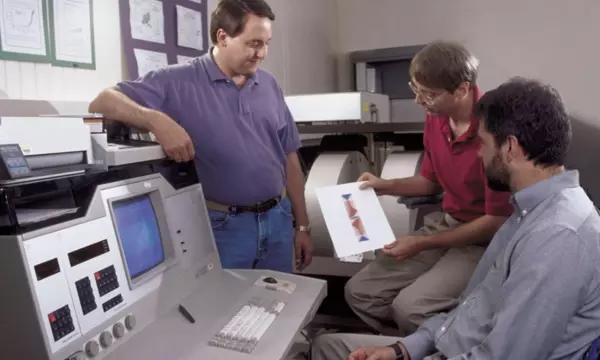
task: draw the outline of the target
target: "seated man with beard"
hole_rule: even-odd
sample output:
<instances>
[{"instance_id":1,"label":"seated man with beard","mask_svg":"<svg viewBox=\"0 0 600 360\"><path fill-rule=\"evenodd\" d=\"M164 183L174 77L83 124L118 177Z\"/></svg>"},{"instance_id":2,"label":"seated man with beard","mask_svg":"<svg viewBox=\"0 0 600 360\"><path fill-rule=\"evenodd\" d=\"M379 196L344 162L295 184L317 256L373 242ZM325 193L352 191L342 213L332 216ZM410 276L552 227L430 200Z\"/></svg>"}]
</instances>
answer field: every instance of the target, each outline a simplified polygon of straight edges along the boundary
<instances>
[{"instance_id":1,"label":"seated man with beard","mask_svg":"<svg viewBox=\"0 0 600 360\"><path fill-rule=\"evenodd\" d=\"M313 344L312 359L388 360L401 359L419 360L425 357L432 359L581 359L593 340L600 335L600 218L593 204L579 184L578 171L565 171L564 163L571 136L571 126L561 99L556 90L539 82L523 79L513 79L483 96L476 105L475 111L480 119L479 136L482 144L479 154L482 159L490 186L498 190L510 189L515 212L497 232L478 265L456 309L430 318L413 334L403 338L368 335L335 334L320 336Z\"/></svg>"}]
</instances>

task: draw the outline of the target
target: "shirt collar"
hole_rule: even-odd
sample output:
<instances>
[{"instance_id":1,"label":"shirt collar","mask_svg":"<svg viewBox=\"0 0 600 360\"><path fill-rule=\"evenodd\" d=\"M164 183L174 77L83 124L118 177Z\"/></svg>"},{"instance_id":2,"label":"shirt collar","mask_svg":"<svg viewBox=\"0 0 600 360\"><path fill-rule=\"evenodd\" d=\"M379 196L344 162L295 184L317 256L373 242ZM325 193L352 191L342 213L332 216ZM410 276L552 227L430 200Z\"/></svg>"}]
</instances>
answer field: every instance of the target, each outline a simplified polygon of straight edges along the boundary
<instances>
[{"instance_id":1,"label":"shirt collar","mask_svg":"<svg viewBox=\"0 0 600 360\"><path fill-rule=\"evenodd\" d=\"M214 47L211 47L208 52L201 57L201 60L204 65L210 80L213 82L222 81L232 81L227 75L223 73L223 71L219 68L214 59L212 53ZM253 75L247 79L255 84L259 84L258 77L258 72Z\"/></svg>"},{"instance_id":2,"label":"shirt collar","mask_svg":"<svg viewBox=\"0 0 600 360\"><path fill-rule=\"evenodd\" d=\"M538 182L526 188L519 191L512 196L511 202L518 208L521 215L525 215L533 209L544 200L561 191L568 188L579 187L579 174L577 170L569 170L553 176L552 177Z\"/></svg>"}]
</instances>

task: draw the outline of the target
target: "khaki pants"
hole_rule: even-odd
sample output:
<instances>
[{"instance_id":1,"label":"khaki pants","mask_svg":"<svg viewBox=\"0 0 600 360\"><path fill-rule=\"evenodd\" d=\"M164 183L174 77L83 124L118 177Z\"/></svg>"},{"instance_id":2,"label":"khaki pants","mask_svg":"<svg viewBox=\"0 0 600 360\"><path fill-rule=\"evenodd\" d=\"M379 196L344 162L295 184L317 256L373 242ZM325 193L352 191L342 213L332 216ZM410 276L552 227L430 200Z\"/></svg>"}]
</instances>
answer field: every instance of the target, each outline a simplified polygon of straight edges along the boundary
<instances>
[{"instance_id":1,"label":"khaki pants","mask_svg":"<svg viewBox=\"0 0 600 360\"><path fill-rule=\"evenodd\" d=\"M345 288L345 298L350 307L365 323L384 334L405 336L413 332L427 318L437 313L450 310L457 305L459 296L466 286L485 248L480 246L469 246L461 248L437 249L424 251L409 259L399 261L379 253L375 260L366 266L348 281ZM441 232L458 226L462 223L449 215L437 212L426 216L424 226L415 233L425 235Z\"/></svg>"},{"instance_id":2,"label":"khaki pants","mask_svg":"<svg viewBox=\"0 0 600 360\"><path fill-rule=\"evenodd\" d=\"M311 348L311 360L346 360L351 352L360 347L381 346L386 346L394 343L401 339L397 337L374 335L352 334L328 334L317 337L313 342ZM427 357L423 360L442 360L446 358L439 353ZM421 359L412 359L419 360Z\"/></svg>"}]
</instances>

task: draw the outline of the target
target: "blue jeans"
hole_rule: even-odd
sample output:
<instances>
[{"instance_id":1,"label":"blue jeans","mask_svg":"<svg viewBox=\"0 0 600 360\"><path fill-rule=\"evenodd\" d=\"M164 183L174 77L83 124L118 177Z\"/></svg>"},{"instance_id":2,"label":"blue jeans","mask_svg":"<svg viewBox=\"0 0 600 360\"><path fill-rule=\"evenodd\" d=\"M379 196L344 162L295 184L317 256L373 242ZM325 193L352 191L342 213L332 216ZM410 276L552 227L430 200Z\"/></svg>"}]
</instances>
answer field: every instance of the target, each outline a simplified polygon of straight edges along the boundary
<instances>
[{"instance_id":1,"label":"blue jeans","mask_svg":"<svg viewBox=\"0 0 600 360\"><path fill-rule=\"evenodd\" d=\"M294 240L293 219L289 198L283 198L276 206L263 213L246 212L238 213L230 213L213 210L209 210L209 216L220 258L223 268L268 269L291 273L293 269Z\"/></svg>"}]
</instances>

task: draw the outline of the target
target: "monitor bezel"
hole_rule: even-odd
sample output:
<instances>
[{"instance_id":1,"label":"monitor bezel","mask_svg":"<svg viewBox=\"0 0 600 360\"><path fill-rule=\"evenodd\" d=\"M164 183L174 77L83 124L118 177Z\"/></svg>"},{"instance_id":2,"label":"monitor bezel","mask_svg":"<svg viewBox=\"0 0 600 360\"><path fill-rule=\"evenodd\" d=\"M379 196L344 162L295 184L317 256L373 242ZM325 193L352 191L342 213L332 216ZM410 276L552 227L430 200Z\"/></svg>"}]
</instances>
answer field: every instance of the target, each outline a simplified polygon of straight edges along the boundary
<instances>
[{"instance_id":1,"label":"monitor bezel","mask_svg":"<svg viewBox=\"0 0 600 360\"><path fill-rule=\"evenodd\" d=\"M115 235L115 239L119 247L123 265L130 289L132 290L151 280L164 271L174 263L175 259L175 252L173 243L170 240L170 233L166 219L162 198L158 187L150 187L138 192L131 192L125 195L113 197L107 200ZM133 278L131 275L120 234L117 226L114 208L114 203L121 201L138 198L143 196L148 196L153 209L159 230L160 238L164 254L164 260L155 266Z\"/></svg>"}]
</instances>

